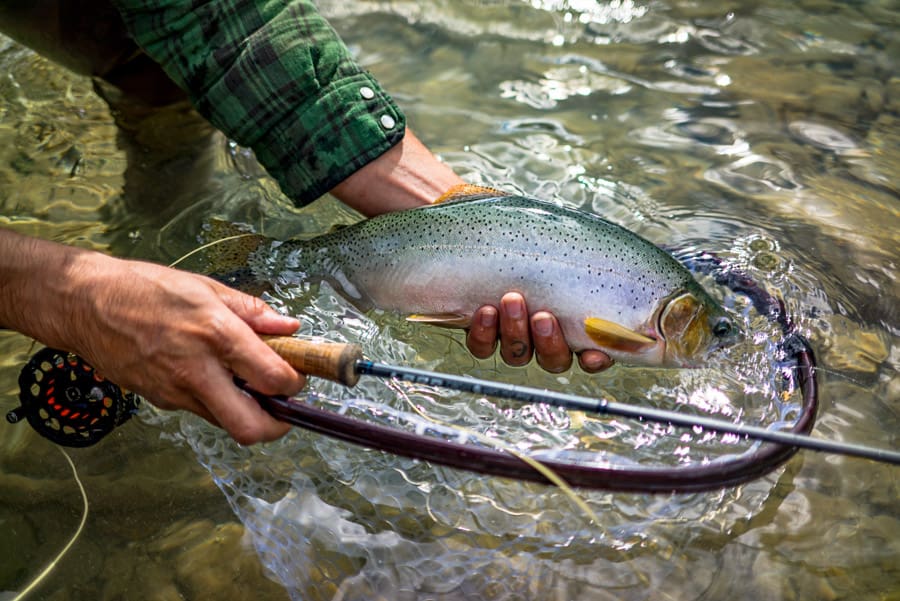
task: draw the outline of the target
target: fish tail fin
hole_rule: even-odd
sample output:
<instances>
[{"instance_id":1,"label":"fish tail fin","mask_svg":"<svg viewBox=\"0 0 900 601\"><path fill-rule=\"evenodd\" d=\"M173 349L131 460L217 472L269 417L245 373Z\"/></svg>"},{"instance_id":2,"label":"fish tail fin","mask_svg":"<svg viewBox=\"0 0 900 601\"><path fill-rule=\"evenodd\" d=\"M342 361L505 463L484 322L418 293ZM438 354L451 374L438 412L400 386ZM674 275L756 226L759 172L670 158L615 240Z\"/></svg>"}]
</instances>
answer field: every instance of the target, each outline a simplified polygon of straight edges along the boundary
<instances>
[{"instance_id":1,"label":"fish tail fin","mask_svg":"<svg viewBox=\"0 0 900 601\"><path fill-rule=\"evenodd\" d=\"M203 273L216 280L231 287L253 295L259 295L271 288L270 283L259 275L253 264L253 256L263 245L273 242L270 238L253 232L252 228L245 224L234 223L213 217L206 225L198 238L202 245L178 261L179 263L190 256L190 262L184 267L199 273Z\"/></svg>"}]
</instances>

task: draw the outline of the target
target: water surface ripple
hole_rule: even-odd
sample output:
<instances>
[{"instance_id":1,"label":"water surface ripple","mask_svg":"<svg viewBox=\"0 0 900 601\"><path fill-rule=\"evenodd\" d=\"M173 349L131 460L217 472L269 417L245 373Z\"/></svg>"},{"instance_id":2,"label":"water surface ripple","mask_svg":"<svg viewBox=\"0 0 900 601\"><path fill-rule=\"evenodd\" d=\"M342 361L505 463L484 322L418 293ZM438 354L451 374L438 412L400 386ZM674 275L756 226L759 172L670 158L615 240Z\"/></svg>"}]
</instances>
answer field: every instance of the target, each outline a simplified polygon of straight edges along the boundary
<instances>
[{"instance_id":1,"label":"water surface ripple","mask_svg":"<svg viewBox=\"0 0 900 601\"><path fill-rule=\"evenodd\" d=\"M417 134L466 179L596 212L685 257L710 250L778 293L817 352L822 401L815 436L898 448L900 200L900 79L897 74L899 10L895 2L782 1L684 2L674 0L325 1L318 3L360 60L400 102ZM659 495L582 492L602 523L593 525L572 500L556 488L486 477L375 452L296 429L276 443L244 449L196 418L148 410L97 447L72 453L92 503L89 528L39 593L49 599L191 598L460 600L757 599L892 599L900 595L900 482L896 469L856 459L800 453L782 469L748 484L706 493ZM246 223L274 237L310 236L359 218L328 197L303 210L292 208L246 150L219 138L169 178L173 165L149 162L147 181L176 181L175 190L126 183L127 153L117 145L115 125L89 83L0 37L0 224L22 232L165 263L193 249L213 217ZM467 374L764 424L791 420L798 400L783 388L772 356L775 330L732 293L714 290L751 335L709 369L678 372L617 368L593 377L574 371L557 376L468 357L459 333L408 324L399 316L360 312L324 285L276 289L267 299L299 317L303 333L359 342L377 360ZM684 464L745 450L748 444L707 433L509 404L420 386L365 380L353 391L315 382L315 392L366 416L371 399L494 435L517 447L612 464ZM4 424L0 457L0 593L21 589L62 544L77 523L80 500L62 457L32 433ZM0 380L4 411L16 406L16 377L31 350L29 340L4 332L0 336Z\"/></svg>"}]
</instances>

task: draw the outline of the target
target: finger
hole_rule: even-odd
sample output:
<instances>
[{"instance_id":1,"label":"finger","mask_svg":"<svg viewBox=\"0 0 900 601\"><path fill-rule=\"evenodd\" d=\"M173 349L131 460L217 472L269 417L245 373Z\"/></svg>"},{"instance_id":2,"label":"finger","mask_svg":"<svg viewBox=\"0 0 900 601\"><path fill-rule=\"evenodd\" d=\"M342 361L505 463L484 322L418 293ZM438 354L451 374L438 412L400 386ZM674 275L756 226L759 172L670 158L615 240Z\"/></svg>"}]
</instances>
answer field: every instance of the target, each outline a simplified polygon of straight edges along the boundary
<instances>
[{"instance_id":1,"label":"finger","mask_svg":"<svg viewBox=\"0 0 900 601\"><path fill-rule=\"evenodd\" d=\"M566 342L556 318L548 312L541 311L534 314L531 318L531 328L533 344L538 363L545 370L552 373L560 373L569 369L573 361L572 353Z\"/></svg>"},{"instance_id":2,"label":"finger","mask_svg":"<svg viewBox=\"0 0 900 601\"><path fill-rule=\"evenodd\" d=\"M177 391L169 394L166 399L158 399L141 395L142 397L160 409L169 411L180 410L188 411L201 417L217 427L222 427L209 410L189 393Z\"/></svg>"},{"instance_id":3,"label":"finger","mask_svg":"<svg viewBox=\"0 0 900 601\"><path fill-rule=\"evenodd\" d=\"M233 321L230 326L226 326L222 334L218 339L220 360L236 375L246 381L251 388L264 394L279 394L291 396L300 391L306 384L306 377L298 372L266 344L248 327L240 321Z\"/></svg>"},{"instance_id":4,"label":"finger","mask_svg":"<svg viewBox=\"0 0 900 601\"><path fill-rule=\"evenodd\" d=\"M214 423L218 423L237 442L245 445L274 440L282 436L290 429L290 425L277 420L270 415L254 400L235 385L230 373L219 365L208 363L198 376L202 378L202 388L197 391L197 399L211 415Z\"/></svg>"},{"instance_id":5,"label":"finger","mask_svg":"<svg viewBox=\"0 0 900 601\"><path fill-rule=\"evenodd\" d=\"M609 368L614 364L614 360L605 353L597 350L588 350L579 354L579 365L586 373L596 373Z\"/></svg>"},{"instance_id":6,"label":"finger","mask_svg":"<svg viewBox=\"0 0 900 601\"><path fill-rule=\"evenodd\" d=\"M508 293L502 297L500 305L500 332L501 356L508 365L515 366L525 366L532 358L532 347L530 338L528 314L524 298L519 293Z\"/></svg>"},{"instance_id":7,"label":"finger","mask_svg":"<svg viewBox=\"0 0 900 601\"><path fill-rule=\"evenodd\" d=\"M227 307L244 321L255 331L262 334L283 335L288 335L296 331L299 326L299 321L293 317L282 315L276 311L261 299L254 296L245 294L214 282L217 287L217 292Z\"/></svg>"},{"instance_id":8,"label":"finger","mask_svg":"<svg viewBox=\"0 0 900 601\"><path fill-rule=\"evenodd\" d=\"M471 354L476 357L482 359L490 357L494 352L496 348L498 333L498 311L494 306L487 305L477 310L473 316L471 324L467 334L466 344Z\"/></svg>"}]
</instances>

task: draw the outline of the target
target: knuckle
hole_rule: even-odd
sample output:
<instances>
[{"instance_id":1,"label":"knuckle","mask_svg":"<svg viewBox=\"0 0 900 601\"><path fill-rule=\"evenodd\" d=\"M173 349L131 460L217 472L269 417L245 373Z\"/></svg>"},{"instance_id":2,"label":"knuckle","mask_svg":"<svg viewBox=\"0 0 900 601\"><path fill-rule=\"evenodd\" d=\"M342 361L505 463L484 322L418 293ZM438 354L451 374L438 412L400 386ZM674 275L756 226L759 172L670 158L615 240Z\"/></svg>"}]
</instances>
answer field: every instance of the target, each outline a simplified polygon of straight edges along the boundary
<instances>
[{"instance_id":1,"label":"knuckle","mask_svg":"<svg viewBox=\"0 0 900 601\"><path fill-rule=\"evenodd\" d=\"M271 310L268 304L260 298L242 293L241 298L244 310L247 314L257 316L266 313Z\"/></svg>"},{"instance_id":2,"label":"knuckle","mask_svg":"<svg viewBox=\"0 0 900 601\"><path fill-rule=\"evenodd\" d=\"M264 365L259 368L255 375L254 380L260 392L267 394L276 394L278 393L289 394L296 392L294 384L298 377L297 373L289 366L281 362L272 362Z\"/></svg>"},{"instance_id":3,"label":"knuckle","mask_svg":"<svg viewBox=\"0 0 900 601\"><path fill-rule=\"evenodd\" d=\"M502 346L502 353L507 362L513 361L510 364L522 365L531 360L533 350L529 342L525 339L517 338L507 341L503 341Z\"/></svg>"}]
</instances>

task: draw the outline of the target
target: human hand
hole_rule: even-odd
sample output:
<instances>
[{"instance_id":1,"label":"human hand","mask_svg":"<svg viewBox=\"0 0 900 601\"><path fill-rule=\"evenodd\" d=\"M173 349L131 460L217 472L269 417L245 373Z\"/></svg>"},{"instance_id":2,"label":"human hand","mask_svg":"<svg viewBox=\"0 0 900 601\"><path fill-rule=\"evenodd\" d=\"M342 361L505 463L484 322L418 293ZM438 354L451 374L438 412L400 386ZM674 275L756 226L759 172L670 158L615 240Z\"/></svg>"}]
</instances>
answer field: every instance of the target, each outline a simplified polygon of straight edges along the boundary
<instances>
[{"instance_id":1,"label":"human hand","mask_svg":"<svg viewBox=\"0 0 900 601\"><path fill-rule=\"evenodd\" d=\"M467 336L467 345L471 353L478 358L487 358L495 352L499 335L502 359L509 365L516 366L526 365L535 354L540 367L552 373L560 373L569 369L573 361L573 355L566 342L556 318L544 310L529 316L524 298L519 293L508 293L501 299L499 308L489 305L480 308L474 315ZM611 366L614 361L602 351L589 350L578 354L579 364L583 370L589 373L599 372Z\"/></svg>"},{"instance_id":2,"label":"human hand","mask_svg":"<svg viewBox=\"0 0 900 601\"><path fill-rule=\"evenodd\" d=\"M238 443L247 444L272 440L285 434L290 426L273 418L232 382L235 374L253 388L265 394L296 394L305 384L305 379L273 351L256 334L289 335L298 328L297 320L280 315L259 299L234 290L205 277L144 262L119 260L95 253L82 256L70 272L71 285L66 304L72 310L59 336L62 348L78 353L108 379L141 395L162 409L186 409L225 429Z\"/></svg>"}]
</instances>

